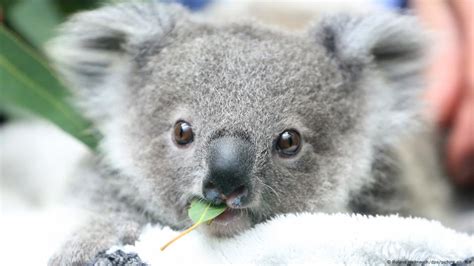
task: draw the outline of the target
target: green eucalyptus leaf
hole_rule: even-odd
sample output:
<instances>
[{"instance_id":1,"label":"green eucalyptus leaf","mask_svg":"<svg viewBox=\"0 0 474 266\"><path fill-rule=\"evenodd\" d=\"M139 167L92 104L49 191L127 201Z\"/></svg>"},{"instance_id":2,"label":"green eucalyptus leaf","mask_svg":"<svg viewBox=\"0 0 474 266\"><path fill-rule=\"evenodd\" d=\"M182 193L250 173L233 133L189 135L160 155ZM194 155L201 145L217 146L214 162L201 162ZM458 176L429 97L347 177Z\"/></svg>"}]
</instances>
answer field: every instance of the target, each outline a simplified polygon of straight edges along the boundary
<instances>
[{"instance_id":1,"label":"green eucalyptus leaf","mask_svg":"<svg viewBox=\"0 0 474 266\"><path fill-rule=\"evenodd\" d=\"M53 5L64 15L67 16L79 11L84 10L89 10L94 9L101 6L101 4L106 4L113 1L107 0L79 0L81 1L73 0L49 0L47 1L52 1Z\"/></svg>"},{"instance_id":2,"label":"green eucalyptus leaf","mask_svg":"<svg viewBox=\"0 0 474 266\"><path fill-rule=\"evenodd\" d=\"M228 208L225 204L216 206L204 201L200 200L194 200L191 204L191 205L188 211L188 215L194 223L198 224L206 222L211 220L215 218L221 214Z\"/></svg>"},{"instance_id":3,"label":"green eucalyptus leaf","mask_svg":"<svg viewBox=\"0 0 474 266\"><path fill-rule=\"evenodd\" d=\"M47 64L43 61L41 57L15 37L12 33L8 32L3 26L0 26L0 104L3 110L8 110L21 109L42 117L52 122L84 143L94 150L98 142L98 137L91 129L91 123L83 118L81 114L69 103L68 99L70 96L69 92L57 79Z\"/></svg>"},{"instance_id":4,"label":"green eucalyptus leaf","mask_svg":"<svg viewBox=\"0 0 474 266\"><path fill-rule=\"evenodd\" d=\"M54 33L54 29L65 19L63 14L58 9L57 5L51 0L22 0L11 6L11 7L6 14L8 20L16 31L20 33L28 41L38 48L42 48L46 41L52 37Z\"/></svg>"}]
</instances>

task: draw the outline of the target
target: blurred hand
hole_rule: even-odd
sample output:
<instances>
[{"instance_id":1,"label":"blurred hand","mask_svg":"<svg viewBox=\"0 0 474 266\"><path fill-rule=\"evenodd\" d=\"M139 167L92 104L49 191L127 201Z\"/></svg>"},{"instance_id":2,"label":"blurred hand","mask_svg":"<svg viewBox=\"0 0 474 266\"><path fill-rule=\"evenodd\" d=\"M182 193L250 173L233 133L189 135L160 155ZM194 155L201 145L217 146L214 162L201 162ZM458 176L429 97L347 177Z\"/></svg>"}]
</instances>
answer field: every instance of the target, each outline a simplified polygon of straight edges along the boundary
<instances>
[{"instance_id":1,"label":"blurred hand","mask_svg":"<svg viewBox=\"0 0 474 266\"><path fill-rule=\"evenodd\" d=\"M429 105L428 116L433 119L441 129L447 130L448 134L447 142L445 147L446 163L448 170L456 183L465 186L474 185L474 0L412 0L412 5L426 27L434 32L435 36L430 67L427 72L428 87L425 97Z\"/></svg>"}]
</instances>

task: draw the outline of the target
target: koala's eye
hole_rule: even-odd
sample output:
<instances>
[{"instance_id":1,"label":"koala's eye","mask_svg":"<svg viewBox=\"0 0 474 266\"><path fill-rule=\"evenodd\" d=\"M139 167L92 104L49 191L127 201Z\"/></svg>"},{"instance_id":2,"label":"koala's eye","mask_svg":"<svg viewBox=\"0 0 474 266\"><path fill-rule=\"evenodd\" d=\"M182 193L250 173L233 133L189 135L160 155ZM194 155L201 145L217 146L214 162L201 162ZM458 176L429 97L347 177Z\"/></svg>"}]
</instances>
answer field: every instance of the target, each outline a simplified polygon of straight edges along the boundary
<instances>
[{"instance_id":1,"label":"koala's eye","mask_svg":"<svg viewBox=\"0 0 474 266\"><path fill-rule=\"evenodd\" d=\"M180 145L185 145L191 143L193 140L194 135L190 124L184 121L179 121L175 124L174 129L174 138L177 144Z\"/></svg>"},{"instance_id":2,"label":"koala's eye","mask_svg":"<svg viewBox=\"0 0 474 266\"><path fill-rule=\"evenodd\" d=\"M297 131L293 130L286 130L280 134L276 142L276 148L280 155L284 157L288 157L296 155L300 149L301 143L301 139L300 135Z\"/></svg>"}]
</instances>

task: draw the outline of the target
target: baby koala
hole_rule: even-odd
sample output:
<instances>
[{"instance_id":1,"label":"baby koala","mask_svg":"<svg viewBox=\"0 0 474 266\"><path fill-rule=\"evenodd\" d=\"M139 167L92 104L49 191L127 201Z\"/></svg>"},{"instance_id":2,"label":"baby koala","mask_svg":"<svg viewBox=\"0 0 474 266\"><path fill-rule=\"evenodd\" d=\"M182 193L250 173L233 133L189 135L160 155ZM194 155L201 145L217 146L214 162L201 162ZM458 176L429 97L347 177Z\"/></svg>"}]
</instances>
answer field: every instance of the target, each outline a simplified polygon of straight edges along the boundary
<instances>
[{"instance_id":1,"label":"baby koala","mask_svg":"<svg viewBox=\"0 0 474 266\"><path fill-rule=\"evenodd\" d=\"M305 33L287 32L250 22L218 24L190 14L178 6L139 1L135 3L122 3L75 15L62 27L59 35L52 43L51 55L57 68L76 95L81 107L103 135L98 154L84 162L78 182L90 200L89 208L97 212L64 245L50 261L51 266L88 263L97 254L113 245L133 243L146 223L159 224L180 230L193 225L186 212L192 200L201 199L217 204L224 203L230 208L220 217L202 228L212 237L230 237L279 214L299 212L336 212L395 213L434 216L438 214L437 201L443 202L444 194L425 190L427 182L435 189L443 186L440 179L427 180L418 170L416 177L405 169L406 159L401 158L397 142L402 136L409 137L418 124L423 46L421 33L413 18L384 13L364 16L336 15L324 18Z\"/></svg>"}]
</instances>

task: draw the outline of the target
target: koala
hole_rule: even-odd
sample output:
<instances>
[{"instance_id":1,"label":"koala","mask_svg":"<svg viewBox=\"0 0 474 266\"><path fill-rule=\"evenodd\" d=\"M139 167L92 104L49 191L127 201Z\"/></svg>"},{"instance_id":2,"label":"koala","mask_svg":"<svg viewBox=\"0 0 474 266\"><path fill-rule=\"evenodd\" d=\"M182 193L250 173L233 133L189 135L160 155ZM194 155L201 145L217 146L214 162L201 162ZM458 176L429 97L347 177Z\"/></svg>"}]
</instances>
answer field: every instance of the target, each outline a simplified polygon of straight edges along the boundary
<instances>
[{"instance_id":1,"label":"koala","mask_svg":"<svg viewBox=\"0 0 474 266\"><path fill-rule=\"evenodd\" d=\"M145 224L158 224L180 230L193 225L186 212L192 200L203 199L214 204L226 204L229 208L210 224L200 227L211 237L231 237L279 214L299 212L354 212L370 214L395 213L433 217L441 214L446 192L442 179L418 169L415 175L406 169L416 153L401 156L401 140L411 138L424 124L420 117L424 42L422 33L413 17L386 13L362 15L336 14L322 18L305 32L291 32L250 21L217 23L190 13L177 5L146 1L120 3L77 14L64 24L50 46L50 54L57 69L74 93L74 100L103 135L97 153L85 159L79 173L76 190L87 196L92 215L49 261L51 265L87 264L100 252L114 245L134 243ZM413 137L408 149L421 146L429 150L428 138ZM424 152L427 161L436 152Z\"/></svg>"}]
</instances>

